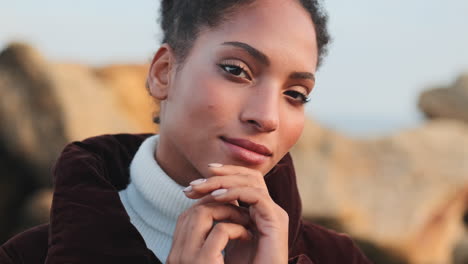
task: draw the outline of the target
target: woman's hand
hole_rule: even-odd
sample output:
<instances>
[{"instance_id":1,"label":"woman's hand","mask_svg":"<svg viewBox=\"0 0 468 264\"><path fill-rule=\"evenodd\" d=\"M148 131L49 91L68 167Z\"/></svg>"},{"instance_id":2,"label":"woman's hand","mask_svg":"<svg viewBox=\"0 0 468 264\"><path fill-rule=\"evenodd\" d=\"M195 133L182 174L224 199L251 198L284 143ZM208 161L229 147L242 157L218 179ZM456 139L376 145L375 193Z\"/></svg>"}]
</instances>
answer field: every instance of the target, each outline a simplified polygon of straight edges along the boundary
<instances>
[{"instance_id":1,"label":"woman's hand","mask_svg":"<svg viewBox=\"0 0 468 264\"><path fill-rule=\"evenodd\" d=\"M224 166L211 166L210 171L212 176L206 179L202 179L192 182L186 194L191 199L204 198L192 208L209 205L212 210L206 210L204 217L200 216L200 210L190 208L183 216L186 228L194 230L194 220L204 219L204 231L198 233L202 240L206 237L205 242L197 242L203 244L202 249L210 252L222 260L221 250L225 249L225 263L287 263L288 251L288 214L272 200L268 192L263 176L259 171L239 166L226 165ZM249 205L248 209L237 206L237 200ZM215 225L211 231L208 227L214 220L223 222ZM199 216L188 219L186 214L192 214L197 211ZM182 234L178 231L179 222L174 239ZM224 235L211 235L215 231ZM217 225L223 225L218 230ZM197 234L191 234L192 239ZM212 221L205 221L211 217ZM185 240L189 239L185 233ZM226 213L215 212L219 210Z\"/></svg>"},{"instance_id":2,"label":"woman's hand","mask_svg":"<svg viewBox=\"0 0 468 264\"><path fill-rule=\"evenodd\" d=\"M224 263L222 252L229 240L237 239L242 240L252 240L252 235L244 226L249 225L250 220L247 212L231 204L224 204L213 202L212 197L206 197L198 202L179 216L174 235L171 251L166 262L170 264L179 263L192 263L196 264L209 263ZM213 227L214 221L226 221L217 224Z\"/></svg>"}]
</instances>

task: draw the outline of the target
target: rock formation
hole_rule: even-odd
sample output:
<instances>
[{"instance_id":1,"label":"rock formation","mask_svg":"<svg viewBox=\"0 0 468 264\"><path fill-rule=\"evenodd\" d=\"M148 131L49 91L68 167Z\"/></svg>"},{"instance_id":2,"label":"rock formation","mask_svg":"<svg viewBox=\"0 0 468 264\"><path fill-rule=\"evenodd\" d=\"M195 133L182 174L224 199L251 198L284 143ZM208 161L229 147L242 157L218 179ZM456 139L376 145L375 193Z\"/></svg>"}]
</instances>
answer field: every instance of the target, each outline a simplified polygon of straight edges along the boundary
<instances>
[{"instance_id":1,"label":"rock formation","mask_svg":"<svg viewBox=\"0 0 468 264\"><path fill-rule=\"evenodd\" d=\"M1 146L10 155L18 159L22 159L40 175L48 172L49 166L55 159L60 150L67 141L63 124L62 108L53 87L54 82L48 70L49 64L41 57L39 53L26 45L18 44L13 44L0 54L0 123L0 138ZM50 183L49 179L38 178L37 181L43 184Z\"/></svg>"},{"instance_id":2,"label":"rock formation","mask_svg":"<svg viewBox=\"0 0 468 264\"><path fill-rule=\"evenodd\" d=\"M420 95L419 102L419 107L425 114L429 118L440 118L453 119L468 122L468 74L463 74L452 85L444 87L438 87L427 90Z\"/></svg>"},{"instance_id":3,"label":"rock formation","mask_svg":"<svg viewBox=\"0 0 468 264\"><path fill-rule=\"evenodd\" d=\"M94 68L79 65L51 63L47 61L34 49L24 44L11 44L0 55L0 138L0 243L4 241L18 225L27 226L27 222L22 221L22 214L29 211L21 208L24 203L34 203L27 201L37 190L51 186L51 167L61 150L68 142L106 133L132 133L157 132L156 127L152 122L152 113L158 113L158 104L153 102L145 88L145 79L149 65L129 65ZM42 219L31 217L25 217L29 219Z\"/></svg>"},{"instance_id":4,"label":"rock formation","mask_svg":"<svg viewBox=\"0 0 468 264\"><path fill-rule=\"evenodd\" d=\"M392 250L412 263L450 263L453 248L463 233L462 216L467 209L468 193L468 126L455 121L433 121L419 128L389 137L372 140L353 140L322 128L314 123L308 123L301 139L292 151L298 175L299 188L303 199L304 215L309 218L326 217L337 219L344 229L355 236Z\"/></svg>"}]
</instances>

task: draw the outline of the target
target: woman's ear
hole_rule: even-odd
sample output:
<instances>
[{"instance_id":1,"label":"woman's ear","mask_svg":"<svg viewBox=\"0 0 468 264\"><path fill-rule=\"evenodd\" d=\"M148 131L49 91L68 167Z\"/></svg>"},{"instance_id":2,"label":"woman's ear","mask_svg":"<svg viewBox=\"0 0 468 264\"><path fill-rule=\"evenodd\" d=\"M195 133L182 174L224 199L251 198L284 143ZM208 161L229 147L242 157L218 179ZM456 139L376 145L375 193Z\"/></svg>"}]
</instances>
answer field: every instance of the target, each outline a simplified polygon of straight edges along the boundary
<instances>
[{"instance_id":1,"label":"woman's ear","mask_svg":"<svg viewBox=\"0 0 468 264\"><path fill-rule=\"evenodd\" d=\"M151 95L157 99L161 100L165 100L168 95L168 89L169 89L172 71L174 70L174 55L172 50L168 44L163 44L156 53L151 64L149 72L147 79L147 87Z\"/></svg>"}]
</instances>

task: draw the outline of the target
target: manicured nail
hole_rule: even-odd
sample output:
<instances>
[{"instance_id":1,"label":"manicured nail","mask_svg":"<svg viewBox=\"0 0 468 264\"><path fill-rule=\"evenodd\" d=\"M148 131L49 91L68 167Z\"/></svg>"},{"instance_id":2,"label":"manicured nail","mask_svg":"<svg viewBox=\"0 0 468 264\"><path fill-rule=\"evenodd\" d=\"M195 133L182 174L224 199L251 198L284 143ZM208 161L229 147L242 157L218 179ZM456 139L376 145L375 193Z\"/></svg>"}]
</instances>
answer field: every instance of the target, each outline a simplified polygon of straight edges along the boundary
<instances>
[{"instance_id":1,"label":"manicured nail","mask_svg":"<svg viewBox=\"0 0 468 264\"><path fill-rule=\"evenodd\" d=\"M229 190L226 189L219 189L214 191L210 194L213 196L220 196L224 194Z\"/></svg>"},{"instance_id":2,"label":"manicured nail","mask_svg":"<svg viewBox=\"0 0 468 264\"><path fill-rule=\"evenodd\" d=\"M223 167L223 164L217 163L212 163L208 164L208 167L214 168L218 168Z\"/></svg>"},{"instance_id":3,"label":"manicured nail","mask_svg":"<svg viewBox=\"0 0 468 264\"><path fill-rule=\"evenodd\" d=\"M207 180L206 178L203 178L195 180L191 182L190 181L190 185L198 185L203 183L207 181Z\"/></svg>"},{"instance_id":4,"label":"manicured nail","mask_svg":"<svg viewBox=\"0 0 468 264\"><path fill-rule=\"evenodd\" d=\"M190 186L186 187L184 190L183 188L183 192L187 192L185 193L190 192L192 191L192 186Z\"/></svg>"}]
</instances>

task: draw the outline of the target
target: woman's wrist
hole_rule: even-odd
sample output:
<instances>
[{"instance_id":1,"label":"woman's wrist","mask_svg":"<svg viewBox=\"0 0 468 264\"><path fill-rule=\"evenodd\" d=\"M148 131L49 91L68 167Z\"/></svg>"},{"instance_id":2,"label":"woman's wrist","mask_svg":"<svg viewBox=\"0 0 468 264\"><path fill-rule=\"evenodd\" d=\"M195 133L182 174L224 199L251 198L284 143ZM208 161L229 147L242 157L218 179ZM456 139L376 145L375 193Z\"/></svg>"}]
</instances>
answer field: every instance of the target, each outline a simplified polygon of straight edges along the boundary
<instances>
[{"instance_id":1,"label":"woman's wrist","mask_svg":"<svg viewBox=\"0 0 468 264\"><path fill-rule=\"evenodd\" d=\"M287 219L281 224L281 228L274 230L270 230L265 234L258 237L258 245L256 257L254 263L287 263L288 257L288 223Z\"/></svg>"},{"instance_id":2,"label":"woman's wrist","mask_svg":"<svg viewBox=\"0 0 468 264\"><path fill-rule=\"evenodd\" d=\"M288 259L288 240L287 236L285 237L277 238L271 237L260 239L258 244L257 253L253 263L263 263L282 264L287 263Z\"/></svg>"}]
</instances>

